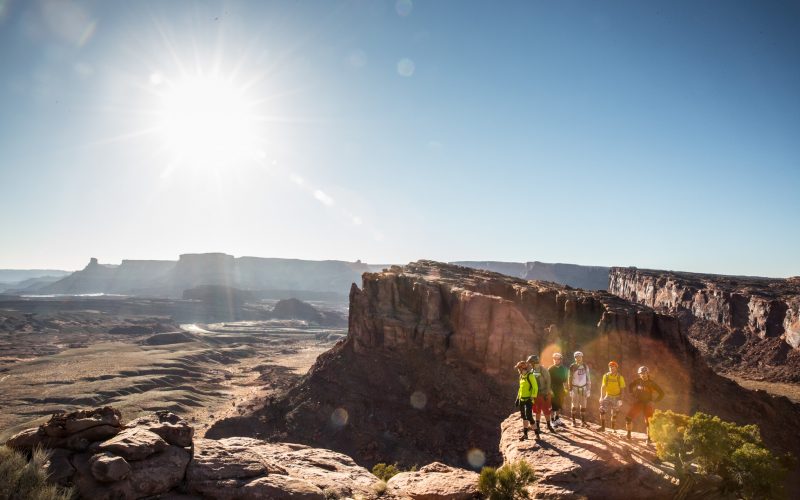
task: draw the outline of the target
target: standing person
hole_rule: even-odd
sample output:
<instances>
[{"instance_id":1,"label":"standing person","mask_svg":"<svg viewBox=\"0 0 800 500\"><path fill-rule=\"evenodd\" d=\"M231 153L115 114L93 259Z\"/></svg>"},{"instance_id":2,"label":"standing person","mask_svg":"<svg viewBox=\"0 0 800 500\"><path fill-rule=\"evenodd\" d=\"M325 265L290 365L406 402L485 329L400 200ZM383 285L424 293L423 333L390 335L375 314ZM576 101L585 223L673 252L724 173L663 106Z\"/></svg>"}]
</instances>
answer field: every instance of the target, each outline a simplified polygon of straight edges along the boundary
<instances>
[{"instance_id":1,"label":"standing person","mask_svg":"<svg viewBox=\"0 0 800 500\"><path fill-rule=\"evenodd\" d=\"M634 401L626 416L626 421L627 439L631 440L632 420L641 413L644 417L647 437L646 442L647 446L651 444L649 433L649 420L652 416L654 412L654 407L653 403L661 400L664 396L664 392L654 381L650 379L648 367L642 365L638 370L639 378L633 382L628 388L629 392L633 395ZM656 397L654 399L654 393L656 393Z\"/></svg>"},{"instance_id":2,"label":"standing person","mask_svg":"<svg viewBox=\"0 0 800 500\"><path fill-rule=\"evenodd\" d=\"M523 422L523 431L519 441L528 440L528 431L533 421L532 410L533 401L537 395L538 389L536 379L531 372L528 365L525 361L519 361L515 366L519 374L519 387L516 402L517 407L519 408L521 417Z\"/></svg>"},{"instance_id":3,"label":"standing person","mask_svg":"<svg viewBox=\"0 0 800 500\"><path fill-rule=\"evenodd\" d=\"M619 372L619 366L617 362L611 361L608 365L610 371L603 375L602 383L600 391L600 418L601 432L605 431L605 414L610 411L611 417L610 422L612 431L615 431L616 417L622 405L622 391L626 386L624 378Z\"/></svg>"},{"instance_id":4,"label":"standing person","mask_svg":"<svg viewBox=\"0 0 800 500\"><path fill-rule=\"evenodd\" d=\"M542 413L544 413L547 428L549 432L556 432L551 425L551 404L552 396L550 375L548 370L540 364L540 360L539 356L534 354L527 358L527 362L531 367L532 372L537 381L538 389L538 393L534 401L533 409L536 419L535 433L538 440L540 434L540 422Z\"/></svg>"},{"instance_id":5,"label":"standing person","mask_svg":"<svg viewBox=\"0 0 800 500\"><path fill-rule=\"evenodd\" d=\"M590 390L591 384L589 370L588 366L583 361L583 353L577 350L574 354L575 361L569 368L568 388L571 396L571 416L573 425L576 426L576 409L579 411L583 427L587 426L586 419L587 401L590 396Z\"/></svg>"},{"instance_id":6,"label":"standing person","mask_svg":"<svg viewBox=\"0 0 800 500\"><path fill-rule=\"evenodd\" d=\"M563 406L564 397L567 392L567 387L569 375L569 368L563 364L563 355L559 352L553 353L553 364L548 370L550 377L550 386L552 393L552 425L555 427L566 425L561 421L560 416Z\"/></svg>"}]
</instances>

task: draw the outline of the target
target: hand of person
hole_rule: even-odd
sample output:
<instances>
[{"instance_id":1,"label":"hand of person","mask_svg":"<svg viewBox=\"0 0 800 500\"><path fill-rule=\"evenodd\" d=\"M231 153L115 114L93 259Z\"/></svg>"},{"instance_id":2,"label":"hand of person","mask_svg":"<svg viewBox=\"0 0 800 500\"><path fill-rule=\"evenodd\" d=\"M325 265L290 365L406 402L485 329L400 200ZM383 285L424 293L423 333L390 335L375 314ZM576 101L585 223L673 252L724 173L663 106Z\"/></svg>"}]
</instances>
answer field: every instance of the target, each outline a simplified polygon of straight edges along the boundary
<instances>
[{"instance_id":1,"label":"hand of person","mask_svg":"<svg viewBox=\"0 0 800 500\"><path fill-rule=\"evenodd\" d=\"M514 403L515 407L517 407L517 409L520 405L520 400L521 399L517 398Z\"/></svg>"}]
</instances>

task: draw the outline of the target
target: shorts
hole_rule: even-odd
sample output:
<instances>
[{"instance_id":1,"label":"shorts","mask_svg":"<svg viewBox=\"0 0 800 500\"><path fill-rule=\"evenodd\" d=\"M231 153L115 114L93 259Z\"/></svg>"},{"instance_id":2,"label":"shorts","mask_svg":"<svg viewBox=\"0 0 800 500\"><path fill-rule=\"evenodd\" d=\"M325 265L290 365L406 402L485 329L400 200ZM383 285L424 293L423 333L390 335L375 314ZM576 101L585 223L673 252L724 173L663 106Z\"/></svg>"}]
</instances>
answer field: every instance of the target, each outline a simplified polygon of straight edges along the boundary
<instances>
[{"instance_id":1,"label":"shorts","mask_svg":"<svg viewBox=\"0 0 800 500\"><path fill-rule=\"evenodd\" d=\"M521 401L519 407L522 420L528 420L529 422L533 422L533 416L532 409L533 403L530 399Z\"/></svg>"},{"instance_id":2,"label":"shorts","mask_svg":"<svg viewBox=\"0 0 800 500\"><path fill-rule=\"evenodd\" d=\"M600 413L603 414L609 412L613 415L617 414L622 407L622 403L621 396L606 396L601 400L600 405Z\"/></svg>"},{"instance_id":3,"label":"shorts","mask_svg":"<svg viewBox=\"0 0 800 500\"><path fill-rule=\"evenodd\" d=\"M559 391L554 391L551 400L552 411L556 412L561 410L563 406L564 393L563 389Z\"/></svg>"},{"instance_id":4,"label":"shorts","mask_svg":"<svg viewBox=\"0 0 800 500\"><path fill-rule=\"evenodd\" d=\"M546 417L551 415L551 399L549 395L544 395L542 396L536 396L534 404L533 411L537 416L543 412Z\"/></svg>"},{"instance_id":5,"label":"shorts","mask_svg":"<svg viewBox=\"0 0 800 500\"><path fill-rule=\"evenodd\" d=\"M627 413L626 417L631 420L635 418L640 414L643 414L646 421L648 421L653 415L654 411L654 407L652 403L648 402L635 402L631 407Z\"/></svg>"},{"instance_id":6,"label":"shorts","mask_svg":"<svg viewBox=\"0 0 800 500\"><path fill-rule=\"evenodd\" d=\"M588 387L584 386L582 387L573 387L570 392L572 405L573 408L577 406L583 407L587 407Z\"/></svg>"}]
</instances>

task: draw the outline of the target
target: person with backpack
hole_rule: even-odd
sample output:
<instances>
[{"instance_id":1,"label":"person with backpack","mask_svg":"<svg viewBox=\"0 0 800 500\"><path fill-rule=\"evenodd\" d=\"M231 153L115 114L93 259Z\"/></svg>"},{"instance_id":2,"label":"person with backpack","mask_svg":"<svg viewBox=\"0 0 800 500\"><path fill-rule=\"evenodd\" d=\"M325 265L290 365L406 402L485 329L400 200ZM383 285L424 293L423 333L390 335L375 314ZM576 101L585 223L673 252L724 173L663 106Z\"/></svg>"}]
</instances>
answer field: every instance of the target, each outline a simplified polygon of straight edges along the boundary
<instances>
[{"instance_id":1,"label":"person with backpack","mask_svg":"<svg viewBox=\"0 0 800 500\"><path fill-rule=\"evenodd\" d=\"M634 401L626 416L626 421L627 439L631 440L632 422L640 413L644 416L647 437L646 442L647 446L651 444L649 433L649 420L652 416L654 412L654 407L653 403L661 400L664 396L664 392L654 381L650 379L648 367L642 365L638 370L639 378L633 382L628 388L629 392L633 395Z\"/></svg>"},{"instance_id":2,"label":"person with backpack","mask_svg":"<svg viewBox=\"0 0 800 500\"><path fill-rule=\"evenodd\" d=\"M553 363L548 370L550 377L550 386L552 394L552 399L551 403L552 409L552 416L551 420L553 427L564 426L565 424L561 421L560 416L563 406L564 398L567 393L567 387L569 375L569 368L563 364L563 355L559 352L553 353Z\"/></svg>"},{"instance_id":3,"label":"person with backpack","mask_svg":"<svg viewBox=\"0 0 800 500\"><path fill-rule=\"evenodd\" d=\"M611 432L615 431L616 417L622 405L622 391L626 386L624 378L619 372L619 366L617 362L611 361L608 365L610 371L603 375L600 393L600 404L599 404L601 432L605 431L605 417L606 413L610 413Z\"/></svg>"},{"instance_id":4,"label":"person with backpack","mask_svg":"<svg viewBox=\"0 0 800 500\"><path fill-rule=\"evenodd\" d=\"M547 428L549 432L556 432L551 424L551 404L552 396L550 375L548 370L541 365L539 356L534 354L527 358L527 363L531 366L531 370L537 382L538 388L538 392L534 401L533 410L535 417L535 431L537 439L540 437L540 422L542 413L544 413Z\"/></svg>"},{"instance_id":5,"label":"person with backpack","mask_svg":"<svg viewBox=\"0 0 800 500\"><path fill-rule=\"evenodd\" d=\"M586 422L587 402L590 395L591 383L588 365L583 362L583 353L577 350L574 354L575 361L569 368L568 388L571 396L571 414L573 426L577 426L576 419L576 411L578 409L583 427L589 426Z\"/></svg>"},{"instance_id":6,"label":"person with backpack","mask_svg":"<svg viewBox=\"0 0 800 500\"><path fill-rule=\"evenodd\" d=\"M519 441L528 440L528 431L533 422L532 406L538 392L538 387L536 379L530 370L528 364L524 361L519 361L515 366L519 374L519 387L517 397L515 402L520 411L520 413L523 423L523 431Z\"/></svg>"}]
</instances>

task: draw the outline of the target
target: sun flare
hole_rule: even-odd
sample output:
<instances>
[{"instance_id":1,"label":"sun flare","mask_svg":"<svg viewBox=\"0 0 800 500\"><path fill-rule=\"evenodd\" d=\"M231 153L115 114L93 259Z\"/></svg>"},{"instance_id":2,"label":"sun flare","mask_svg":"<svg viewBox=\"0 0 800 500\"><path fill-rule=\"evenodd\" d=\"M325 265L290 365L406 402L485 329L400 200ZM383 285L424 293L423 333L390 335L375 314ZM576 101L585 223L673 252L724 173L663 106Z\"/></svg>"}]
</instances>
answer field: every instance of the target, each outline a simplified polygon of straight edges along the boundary
<instances>
[{"instance_id":1,"label":"sun flare","mask_svg":"<svg viewBox=\"0 0 800 500\"><path fill-rule=\"evenodd\" d=\"M235 86L231 81L216 77L194 76L173 81L154 79L165 88L159 95L161 99L161 123L159 128L166 147L178 162L194 168L223 168L253 155L257 148L257 121L254 110L242 89Z\"/></svg>"}]
</instances>

